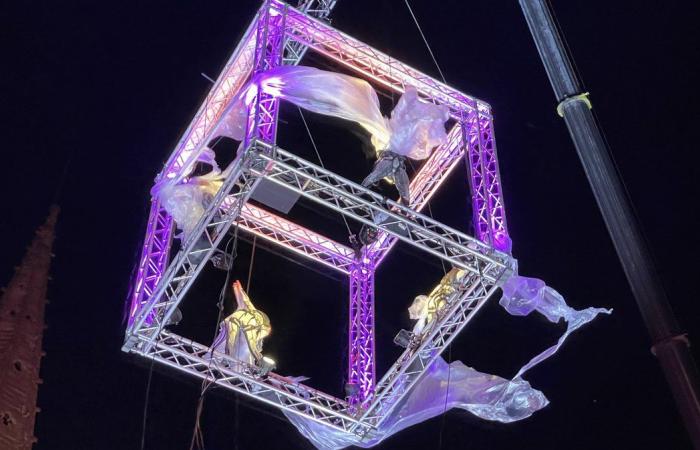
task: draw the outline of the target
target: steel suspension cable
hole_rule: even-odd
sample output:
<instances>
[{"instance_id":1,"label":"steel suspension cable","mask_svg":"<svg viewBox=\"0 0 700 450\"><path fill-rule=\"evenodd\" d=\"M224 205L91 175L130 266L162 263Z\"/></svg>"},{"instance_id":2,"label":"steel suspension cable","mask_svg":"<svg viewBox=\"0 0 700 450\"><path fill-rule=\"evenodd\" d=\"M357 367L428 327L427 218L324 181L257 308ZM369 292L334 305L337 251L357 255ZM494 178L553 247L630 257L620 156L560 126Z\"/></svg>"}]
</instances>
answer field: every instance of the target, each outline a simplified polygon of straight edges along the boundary
<instances>
[{"instance_id":1,"label":"steel suspension cable","mask_svg":"<svg viewBox=\"0 0 700 450\"><path fill-rule=\"evenodd\" d=\"M416 17L410 5L408 0L404 0L407 7L421 36L432 59L440 75L443 82L446 83L446 79L429 44Z\"/></svg>"},{"instance_id":2,"label":"steel suspension cable","mask_svg":"<svg viewBox=\"0 0 700 450\"><path fill-rule=\"evenodd\" d=\"M298 110L308 135L316 154L318 159L321 166L325 169L325 166L322 160L321 156L306 120L300 107L297 107ZM348 234L352 234L352 231L346 218L344 214L340 214L345 224Z\"/></svg>"},{"instance_id":3,"label":"steel suspension cable","mask_svg":"<svg viewBox=\"0 0 700 450\"><path fill-rule=\"evenodd\" d=\"M445 416L447 408L450 385L451 377L451 342L448 347L448 362L447 360L448 370L445 397L439 435L438 449L442 449L444 428L445 430L446 418ZM432 59L442 79L443 83L446 83L446 79L429 44L411 7L408 0L404 0L407 7L421 36ZM431 206L427 204L429 215L434 219ZM447 273L443 260L441 259L444 274L446 275Z\"/></svg>"}]
</instances>

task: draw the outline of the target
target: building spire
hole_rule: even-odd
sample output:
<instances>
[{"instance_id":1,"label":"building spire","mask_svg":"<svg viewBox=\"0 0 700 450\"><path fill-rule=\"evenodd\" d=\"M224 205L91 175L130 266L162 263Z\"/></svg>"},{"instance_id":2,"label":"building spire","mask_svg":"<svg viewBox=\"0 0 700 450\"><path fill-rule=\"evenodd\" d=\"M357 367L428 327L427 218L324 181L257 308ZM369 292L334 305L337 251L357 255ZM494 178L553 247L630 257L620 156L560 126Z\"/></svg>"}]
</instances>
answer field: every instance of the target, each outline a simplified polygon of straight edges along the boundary
<instances>
[{"instance_id":1,"label":"building spire","mask_svg":"<svg viewBox=\"0 0 700 450\"><path fill-rule=\"evenodd\" d=\"M36 407L38 386L41 382L39 375L40 362L43 355L42 342L46 296L55 226L59 210L58 206L53 205L45 223L37 229L36 234L24 257L20 266L16 267L14 275L0 298L0 449L29 450L36 441L34 434L35 415L40 410Z\"/></svg>"}]
</instances>

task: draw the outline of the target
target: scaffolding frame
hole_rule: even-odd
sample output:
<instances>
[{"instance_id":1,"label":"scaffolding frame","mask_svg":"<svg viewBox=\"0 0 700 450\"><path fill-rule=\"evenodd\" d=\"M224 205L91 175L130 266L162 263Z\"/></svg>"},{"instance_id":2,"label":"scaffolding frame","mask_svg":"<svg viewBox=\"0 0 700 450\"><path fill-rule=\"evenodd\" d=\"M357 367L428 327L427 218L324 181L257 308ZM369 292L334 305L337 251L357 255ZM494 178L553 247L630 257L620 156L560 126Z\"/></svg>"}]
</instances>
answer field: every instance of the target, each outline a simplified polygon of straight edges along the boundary
<instances>
[{"instance_id":1,"label":"scaffolding frame","mask_svg":"<svg viewBox=\"0 0 700 450\"><path fill-rule=\"evenodd\" d=\"M140 354L196 376L209 378L225 387L362 438L378 427L428 367L514 269L505 217L490 105L460 92L336 30L324 22L336 1L308 0L298 10L278 0L265 0L180 142L157 177L155 183L187 177L233 99L250 76L282 64L297 64L309 48L343 65L360 76L399 93L413 85L424 100L448 106L454 123L444 144L438 147L411 179L409 206L396 203L275 146L279 99L258 91L248 111L244 147L234 162L234 168L177 254L168 263L174 222L156 198L152 199L146 236L133 287L124 351ZM348 382L357 386L357 392L344 401L296 383L289 387L279 375L260 376L252 369L239 375L225 364L213 370L205 355L208 348L166 330L178 305L232 226L260 237L292 253L331 268L350 277ZM374 272L399 240L466 270L468 274L446 313L440 315L422 339L406 350L377 384L374 357ZM377 241L361 250L360 258L348 247L247 202L262 179L289 189L319 205L380 230ZM467 163L476 237L470 237L420 213L443 182L464 158Z\"/></svg>"}]
</instances>

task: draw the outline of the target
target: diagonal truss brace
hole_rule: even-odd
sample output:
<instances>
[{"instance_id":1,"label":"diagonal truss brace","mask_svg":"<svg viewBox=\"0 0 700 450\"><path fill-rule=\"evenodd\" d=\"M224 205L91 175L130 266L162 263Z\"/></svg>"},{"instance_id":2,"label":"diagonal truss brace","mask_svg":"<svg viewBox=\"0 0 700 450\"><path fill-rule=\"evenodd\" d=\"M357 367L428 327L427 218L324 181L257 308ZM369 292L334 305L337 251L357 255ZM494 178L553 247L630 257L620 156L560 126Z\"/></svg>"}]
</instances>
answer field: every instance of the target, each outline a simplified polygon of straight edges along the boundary
<instances>
[{"instance_id":1,"label":"diagonal truss brace","mask_svg":"<svg viewBox=\"0 0 700 450\"><path fill-rule=\"evenodd\" d=\"M403 206L361 186L281 149L256 140L251 148L253 157L263 162L254 166L265 166L265 172L253 169L253 173L294 191L305 197L347 216L368 225L376 227L398 239L445 260L460 268L480 275L493 282L510 259L506 254L494 250L484 243Z\"/></svg>"}]
</instances>

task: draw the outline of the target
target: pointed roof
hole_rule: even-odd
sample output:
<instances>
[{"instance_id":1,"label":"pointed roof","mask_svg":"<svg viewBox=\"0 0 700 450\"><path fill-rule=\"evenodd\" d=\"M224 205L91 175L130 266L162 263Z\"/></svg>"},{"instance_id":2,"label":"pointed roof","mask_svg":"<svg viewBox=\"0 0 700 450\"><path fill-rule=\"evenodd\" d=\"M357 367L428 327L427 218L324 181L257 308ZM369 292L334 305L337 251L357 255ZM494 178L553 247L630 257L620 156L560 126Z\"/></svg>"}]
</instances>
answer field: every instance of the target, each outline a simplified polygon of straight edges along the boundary
<instances>
[{"instance_id":1,"label":"pointed roof","mask_svg":"<svg viewBox=\"0 0 700 450\"><path fill-rule=\"evenodd\" d=\"M55 226L59 211L58 206L52 206L46 222L36 230L36 234L23 259L0 299L0 448L17 449L30 449L36 440L34 433L35 415L39 410L36 406L38 386L41 382L39 375L40 364L43 353L41 348L44 326L44 313Z\"/></svg>"}]
</instances>

